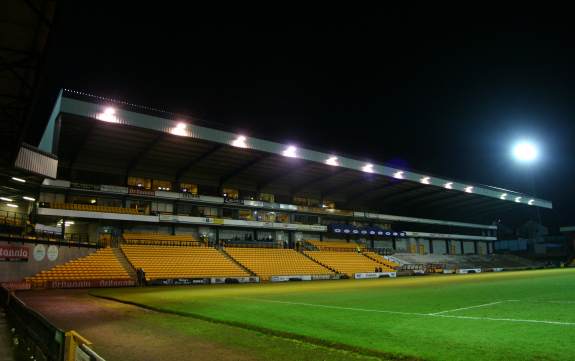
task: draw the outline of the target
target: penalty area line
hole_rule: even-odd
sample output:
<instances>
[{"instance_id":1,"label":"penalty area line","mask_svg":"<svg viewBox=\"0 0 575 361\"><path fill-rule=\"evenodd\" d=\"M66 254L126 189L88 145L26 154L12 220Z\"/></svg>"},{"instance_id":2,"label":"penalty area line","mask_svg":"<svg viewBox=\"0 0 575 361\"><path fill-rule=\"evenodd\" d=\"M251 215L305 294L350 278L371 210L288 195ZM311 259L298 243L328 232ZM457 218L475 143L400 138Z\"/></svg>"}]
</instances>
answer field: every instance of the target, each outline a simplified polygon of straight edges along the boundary
<instances>
[{"instance_id":1,"label":"penalty area line","mask_svg":"<svg viewBox=\"0 0 575 361\"><path fill-rule=\"evenodd\" d=\"M470 316L464 316L441 314L408 312L384 310L339 306L318 304L299 302L283 301L257 298L241 297L234 297L238 299L249 300L260 302L273 303L309 307L330 309L361 312L365 312L402 315L409 316L415 316L441 318L449 318L467 320L490 321L539 324L557 325L566 326L575 326L575 322L552 321L546 320L519 319L507 318L482 317ZM502 301L498 301L498 303L505 302L513 302L518 300L506 300Z\"/></svg>"}]
</instances>

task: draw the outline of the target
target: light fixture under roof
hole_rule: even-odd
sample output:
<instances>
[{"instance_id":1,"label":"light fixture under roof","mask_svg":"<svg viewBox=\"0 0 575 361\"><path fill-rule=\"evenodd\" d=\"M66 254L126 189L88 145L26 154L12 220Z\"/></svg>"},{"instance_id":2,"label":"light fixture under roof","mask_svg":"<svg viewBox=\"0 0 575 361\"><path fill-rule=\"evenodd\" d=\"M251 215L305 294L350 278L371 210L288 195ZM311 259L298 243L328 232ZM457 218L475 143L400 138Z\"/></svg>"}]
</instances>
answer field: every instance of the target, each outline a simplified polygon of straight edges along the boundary
<instances>
[{"instance_id":1,"label":"light fixture under roof","mask_svg":"<svg viewBox=\"0 0 575 361\"><path fill-rule=\"evenodd\" d=\"M396 171L393 175L394 178L398 179L402 179L404 178L403 176L404 172L402 171Z\"/></svg>"},{"instance_id":2,"label":"light fixture under roof","mask_svg":"<svg viewBox=\"0 0 575 361\"><path fill-rule=\"evenodd\" d=\"M534 199L530 199L527 203L529 205L533 205L535 201Z\"/></svg>"},{"instance_id":3,"label":"light fixture under roof","mask_svg":"<svg viewBox=\"0 0 575 361\"><path fill-rule=\"evenodd\" d=\"M449 189L453 189L453 182L448 182L444 184L444 188Z\"/></svg>"},{"instance_id":4,"label":"light fixture under roof","mask_svg":"<svg viewBox=\"0 0 575 361\"><path fill-rule=\"evenodd\" d=\"M232 146L240 148L247 148L247 146L246 142L247 138L245 136L241 135L240 135L232 142Z\"/></svg>"},{"instance_id":5,"label":"light fixture under roof","mask_svg":"<svg viewBox=\"0 0 575 361\"><path fill-rule=\"evenodd\" d=\"M472 186L468 186L464 188L464 191L468 193L473 193L473 191L474 187Z\"/></svg>"},{"instance_id":6,"label":"light fixture under roof","mask_svg":"<svg viewBox=\"0 0 575 361\"><path fill-rule=\"evenodd\" d=\"M297 157L297 149L295 146L291 145L287 147L282 153L283 156L293 158Z\"/></svg>"},{"instance_id":7,"label":"light fixture under roof","mask_svg":"<svg viewBox=\"0 0 575 361\"><path fill-rule=\"evenodd\" d=\"M11 177L12 180L17 181L23 183L27 182L26 181L26 180L21 178L15 177Z\"/></svg>"},{"instance_id":8,"label":"light fixture under roof","mask_svg":"<svg viewBox=\"0 0 575 361\"><path fill-rule=\"evenodd\" d=\"M515 202L520 203L522 198L522 197L519 196L515 198Z\"/></svg>"},{"instance_id":9,"label":"light fixture under roof","mask_svg":"<svg viewBox=\"0 0 575 361\"><path fill-rule=\"evenodd\" d=\"M96 114L96 119L106 122L115 123L119 123L119 120L116 115L116 109L112 107L106 107L103 111L103 112Z\"/></svg>"},{"instance_id":10,"label":"light fixture under roof","mask_svg":"<svg viewBox=\"0 0 575 361\"><path fill-rule=\"evenodd\" d=\"M181 136L186 136L187 134L187 124L183 122L178 122L174 128L170 129L170 133L174 135Z\"/></svg>"},{"instance_id":11,"label":"light fixture under roof","mask_svg":"<svg viewBox=\"0 0 575 361\"><path fill-rule=\"evenodd\" d=\"M332 156L326 160L325 163L328 165L335 166L339 166L338 158L336 156Z\"/></svg>"},{"instance_id":12,"label":"light fixture under roof","mask_svg":"<svg viewBox=\"0 0 575 361\"><path fill-rule=\"evenodd\" d=\"M6 204L8 207L17 208L18 208L18 205L13 203L8 203Z\"/></svg>"},{"instance_id":13,"label":"light fixture under roof","mask_svg":"<svg viewBox=\"0 0 575 361\"><path fill-rule=\"evenodd\" d=\"M506 200L506 199L508 195L507 193L502 193L504 194L501 194L499 198L502 200Z\"/></svg>"},{"instance_id":14,"label":"light fixture under roof","mask_svg":"<svg viewBox=\"0 0 575 361\"><path fill-rule=\"evenodd\" d=\"M373 165L374 164L369 163L365 164L362 168L362 171L369 173L373 173L374 172Z\"/></svg>"},{"instance_id":15,"label":"light fixture under roof","mask_svg":"<svg viewBox=\"0 0 575 361\"><path fill-rule=\"evenodd\" d=\"M425 176L421 178L420 181L423 184L430 184L430 178L429 176Z\"/></svg>"},{"instance_id":16,"label":"light fixture under roof","mask_svg":"<svg viewBox=\"0 0 575 361\"><path fill-rule=\"evenodd\" d=\"M12 202L13 200L9 198L5 197L0 197L0 200L8 202Z\"/></svg>"},{"instance_id":17,"label":"light fixture under roof","mask_svg":"<svg viewBox=\"0 0 575 361\"><path fill-rule=\"evenodd\" d=\"M21 197L25 200L31 201L35 201L35 198L27 196L25 196Z\"/></svg>"}]
</instances>

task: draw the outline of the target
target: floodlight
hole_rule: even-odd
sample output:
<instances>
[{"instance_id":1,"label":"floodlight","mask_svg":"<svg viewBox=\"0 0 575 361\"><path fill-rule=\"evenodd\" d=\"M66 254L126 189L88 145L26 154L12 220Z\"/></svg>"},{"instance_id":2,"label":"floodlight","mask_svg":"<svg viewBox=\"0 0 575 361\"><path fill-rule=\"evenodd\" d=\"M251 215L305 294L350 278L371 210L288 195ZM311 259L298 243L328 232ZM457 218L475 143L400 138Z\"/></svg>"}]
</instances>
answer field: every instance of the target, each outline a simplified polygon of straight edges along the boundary
<instances>
[{"instance_id":1,"label":"floodlight","mask_svg":"<svg viewBox=\"0 0 575 361\"><path fill-rule=\"evenodd\" d=\"M472 186L468 186L464 188L464 191L468 193L473 193L473 191L474 187Z\"/></svg>"},{"instance_id":2,"label":"floodlight","mask_svg":"<svg viewBox=\"0 0 575 361\"><path fill-rule=\"evenodd\" d=\"M332 156L326 160L325 163L332 166L339 166L338 158L336 156Z\"/></svg>"},{"instance_id":3,"label":"floodlight","mask_svg":"<svg viewBox=\"0 0 575 361\"><path fill-rule=\"evenodd\" d=\"M5 204L9 207L16 208L18 208L18 205L16 204L10 203Z\"/></svg>"},{"instance_id":4,"label":"floodlight","mask_svg":"<svg viewBox=\"0 0 575 361\"><path fill-rule=\"evenodd\" d=\"M444 188L449 189L453 189L453 182L448 182L444 184Z\"/></svg>"},{"instance_id":5,"label":"floodlight","mask_svg":"<svg viewBox=\"0 0 575 361\"><path fill-rule=\"evenodd\" d=\"M527 141L522 141L515 144L512 151L514 158L522 162L531 162L537 159L538 155L538 150L535 144Z\"/></svg>"},{"instance_id":6,"label":"floodlight","mask_svg":"<svg viewBox=\"0 0 575 361\"><path fill-rule=\"evenodd\" d=\"M421 183L424 184L430 184L430 177L428 176L424 176L426 177L422 177L420 180Z\"/></svg>"},{"instance_id":7,"label":"floodlight","mask_svg":"<svg viewBox=\"0 0 575 361\"><path fill-rule=\"evenodd\" d=\"M297 157L297 149L295 146L291 145L292 146L288 146L282 153L283 156L288 157L294 158Z\"/></svg>"},{"instance_id":8,"label":"floodlight","mask_svg":"<svg viewBox=\"0 0 575 361\"><path fill-rule=\"evenodd\" d=\"M369 173L373 173L374 172L373 165L374 164L368 163L367 163L362 167L362 171Z\"/></svg>"},{"instance_id":9,"label":"floodlight","mask_svg":"<svg viewBox=\"0 0 575 361\"><path fill-rule=\"evenodd\" d=\"M23 183L27 182L26 181L26 180L21 178L15 177L11 177L12 180L17 181Z\"/></svg>"},{"instance_id":10,"label":"floodlight","mask_svg":"<svg viewBox=\"0 0 575 361\"><path fill-rule=\"evenodd\" d=\"M403 173L405 172L401 171L398 171L394 173L393 177L397 179L403 179Z\"/></svg>"},{"instance_id":11,"label":"floodlight","mask_svg":"<svg viewBox=\"0 0 575 361\"><path fill-rule=\"evenodd\" d=\"M35 198L26 196L21 197L25 200L31 201L35 201Z\"/></svg>"},{"instance_id":12,"label":"floodlight","mask_svg":"<svg viewBox=\"0 0 575 361\"><path fill-rule=\"evenodd\" d=\"M242 148L247 148L246 139L248 138L244 137L246 136L240 135L232 142L232 146Z\"/></svg>"}]
</instances>

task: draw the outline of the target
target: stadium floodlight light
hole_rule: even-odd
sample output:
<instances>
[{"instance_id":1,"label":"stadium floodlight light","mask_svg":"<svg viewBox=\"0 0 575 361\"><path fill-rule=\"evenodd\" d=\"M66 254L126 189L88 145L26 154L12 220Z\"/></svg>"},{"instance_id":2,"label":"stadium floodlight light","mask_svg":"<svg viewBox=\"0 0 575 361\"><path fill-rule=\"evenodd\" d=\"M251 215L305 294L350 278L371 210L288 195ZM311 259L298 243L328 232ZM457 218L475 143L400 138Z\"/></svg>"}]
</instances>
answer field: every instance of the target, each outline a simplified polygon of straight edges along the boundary
<instances>
[{"instance_id":1,"label":"stadium floodlight light","mask_svg":"<svg viewBox=\"0 0 575 361\"><path fill-rule=\"evenodd\" d=\"M522 197L519 196L515 198L515 202L520 203L522 198Z\"/></svg>"},{"instance_id":2,"label":"stadium floodlight light","mask_svg":"<svg viewBox=\"0 0 575 361\"><path fill-rule=\"evenodd\" d=\"M531 206L532 205L534 204L535 200L533 199L531 199L526 203Z\"/></svg>"},{"instance_id":3,"label":"stadium floodlight light","mask_svg":"<svg viewBox=\"0 0 575 361\"><path fill-rule=\"evenodd\" d=\"M361 169L363 172L372 173L374 172L373 166L374 165L370 163L366 163Z\"/></svg>"},{"instance_id":4,"label":"stadium floodlight light","mask_svg":"<svg viewBox=\"0 0 575 361\"><path fill-rule=\"evenodd\" d=\"M506 199L508 195L507 193L502 193L499 198L502 200L506 200Z\"/></svg>"},{"instance_id":5,"label":"stadium floodlight light","mask_svg":"<svg viewBox=\"0 0 575 361\"><path fill-rule=\"evenodd\" d=\"M398 179L402 179L404 178L403 176L404 172L402 171L396 171L393 175L394 178Z\"/></svg>"},{"instance_id":6,"label":"stadium floodlight light","mask_svg":"<svg viewBox=\"0 0 575 361\"><path fill-rule=\"evenodd\" d=\"M293 158L297 157L297 147L291 145L287 147L282 153L283 156Z\"/></svg>"},{"instance_id":7,"label":"stadium floodlight light","mask_svg":"<svg viewBox=\"0 0 575 361\"><path fill-rule=\"evenodd\" d=\"M11 177L11 179L18 182L25 183L26 181L26 180L21 178L15 177Z\"/></svg>"},{"instance_id":8,"label":"stadium floodlight light","mask_svg":"<svg viewBox=\"0 0 575 361\"><path fill-rule=\"evenodd\" d=\"M444 188L449 189L453 189L453 182L448 182L444 184Z\"/></svg>"},{"instance_id":9,"label":"stadium floodlight light","mask_svg":"<svg viewBox=\"0 0 575 361\"><path fill-rule=\"evenodd\" d=\"M472 186L466 186L464 189L465 192L469 193L473 193L473 191L474 187Z\"/></svg>"},{"instance_id":10,"label":"stadium floodlight light","mask_svg":"<svg viewBox=\"0 0 575 361\"><path fill-rule=\"evenodd\" d=\"M535 144L531 142L527 141L520 141L513 146L512 153L515 159L522 162L531 162L536 160L538 156L538 150Z\"/></svg>"},{"instance_id":11,"label":"stadium floodlight light","mask_svg":"<svg viewBox=\"0 0 575 361\"><path fill-rule=\"evenodd\" d=\"M7 203L6 206L14 208L18 208L18 205L13 203Z\"/></svg>"},{"instance_id":12,"label":"stadium floodlight light","mask_svg":"<svg viewBox=\"0 0 575 361\"><path fill-rule=\"evenodd\" d=\"M187 134L187 129L186 131L187 125L187 124L183 122L178 122L174 128L170 129L170 133L174 135L181 136L186 136Z\"/></svg>"},{"instance_id":13,"label":"stadium floodlight light","mask_svg":"<svg viewBox=\"0 0 575 361\"><path fill-rule=\"evenodd\" d=\"M429 176L425 176L420 179L420 183L424 184L428 184L432 183L430 182L430 178Z\"/></svg>"},{"instance_id":14,"label":"stadium floodlight light","mask_svg":"<svg viewBox=\"0 0 575 361\"><path fill-rule=\"evenodd\" d=\"M103 111L103 112L96 114L96 119L106 122L115 123L119 123L119 119L116 115L116 109L112 107L106 107Z\"/></svg>"},{"instance_id":15,"label":"stadium floodlight light","mask_svg":"<svg viewBox=\"0 0 575 361\"><path fill-rule=\"evenodd\" d=\"M5 197L0 197L0 200L8 202L13 202L13 200L9 198Z\"/></svg>"},{"instance_id":16,"label":"stadium floodlight light","mask_svg":"<svg viewBox=\"0 0 575 361\"><path fill-rule=\"evenodd\" d=\"M241 135L240 135L232 142L232 146L240 148L247 148L247 146L246 142L247 138L245 136Z\"/></svg>"},{"instance_id":17,"label":"stadium floodlight light","mask_svg":"<svg viewBox=\"0 0 575 361\"><path fill-rule=\"evenodd\" d=\"M324 162L328 165L335 166L339 166L339 162L337 157L335 156L331 156Z\"/></svg>"},{"instance_id":18,"label":"stadium floodlight light","mask_svg":"<svg viewBox=\"0 0 575 361\"><path fill-rule=\"evenodd\" d=\"M27 196L25 196L21 197L25 200L29 201L33 201L32 202L36 200L35 198Z\"/></svg>"}]
</instances>

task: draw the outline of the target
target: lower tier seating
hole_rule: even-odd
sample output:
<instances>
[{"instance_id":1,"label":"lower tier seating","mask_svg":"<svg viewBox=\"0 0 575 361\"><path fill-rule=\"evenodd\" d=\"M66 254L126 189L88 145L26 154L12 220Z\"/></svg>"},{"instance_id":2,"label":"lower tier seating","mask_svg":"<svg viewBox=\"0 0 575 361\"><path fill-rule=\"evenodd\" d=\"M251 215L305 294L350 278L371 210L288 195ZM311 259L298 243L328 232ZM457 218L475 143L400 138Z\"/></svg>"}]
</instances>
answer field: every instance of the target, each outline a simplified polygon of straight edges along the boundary
<instances>
[{"instance_id":1,"label":"lower tier seating","mask_svg":"<svg viewBox=\"0 0 575 361\"><path fill-rule=\"evenodd\" d=\"M544 263L513 255L500 254L478 255L455 255L433 254L425 254L397 253L393 256L406 264L442 264L448 268L498 268L517 269L537 267L543 267Z\"/></svg>"},{"instance_id":2,"label":"lower tier seating","mask_svg":"<svg viewBox=\"0 0 575 361\"><path fill-rule=\"evenodd\" d=\"M319 263L330 268L335 270L339 273L345 274L352 278L355 273L361 273L374 272L376 268L382 268L382 271L387 272L393 271L393 269L371 259L360 253L354 252L322 251L305 251L306 254Z\"/></svg>"},{"instance_id":3,"label":"lower tier seating","mask_svg":"<svg viewBox=\"0 0 575 361\"><path fill-rule=\"evenodd\" d=\"M389 268L395 269L401 266L399 264L391 261L385 258L381 255L371 251L363 251L362 253L369 258L386 266Z\"/></svg>"},{"instance_id":4,"label":"lower tier seating","mask_svg":"<svg viewBox=\"0 0 575 361\"><path fill-rule=\"evenodd\" d=\"M44 270L32 277L26 278L26 281L30 283L33 287L43 287L46 282L55 281L78 281L101 280L130 280L131 278L111 248L103 248L85 257L79 258L57 266L48 270Z\"/></svg>"},{"instance_id":5,"label":"lower tier seating","mask_svg":"<svg viewBox=\"0 0 575 361\"><path fill-rule=\"evenodd\" d=\"M292 249L254 248L231 248L226 248L226 252L237 261L256 274L264 281L268 280L272 276L307 275L327 275L335 273L313 261L304 255Z\"/></svg>"},{"instance_id":6,"label":"lower tier seating","mask_svg":"<svg viewBox=\"0 0 575 361\"><path fill-rule=\"evenodd\" d=\"M124 245L121 248L131 264L136 268L140 268L144 270L147 280L162 279L187 278L226 277L247 277L251 275L215 248L208 247L162 246Z\"/></svg>"}]
</instances>

